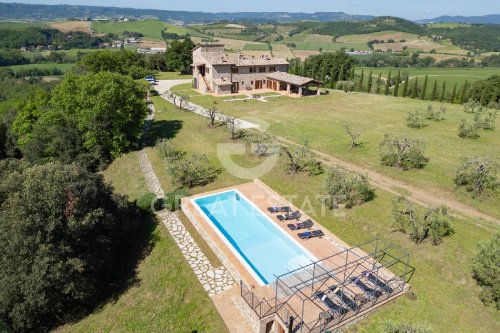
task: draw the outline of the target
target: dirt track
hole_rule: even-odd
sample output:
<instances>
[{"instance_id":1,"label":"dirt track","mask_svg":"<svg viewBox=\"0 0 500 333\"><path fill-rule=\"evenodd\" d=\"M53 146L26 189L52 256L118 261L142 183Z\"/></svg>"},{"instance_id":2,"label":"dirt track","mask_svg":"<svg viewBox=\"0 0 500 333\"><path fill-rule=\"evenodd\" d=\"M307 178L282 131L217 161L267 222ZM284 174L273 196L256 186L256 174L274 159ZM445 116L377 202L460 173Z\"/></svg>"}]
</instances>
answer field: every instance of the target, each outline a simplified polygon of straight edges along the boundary
<instances>
[{"instance_id":1,"label":"dirt track","mask_svg":"<svg viewBox=\"0 0 500 333\"><path fill-rule=\"evenodd\" d=\"M327 154L314 150L322 163L329 165L339 165L349 170L366 175L371 183L375 186L393 194L404 194L411 200L425 206L431 205L435 206L440 205L445 205L455 212L474 218L479 218L491 222L500 224L500 221L494 217L481 212L471 207L445 196L441 193L438 194L430 192L406 183L389 177L372 170L339 159ZM277 140L287 145L297 145L296 143L287 139L280 137L276 137Z\"/></svg>"}]
</instances>

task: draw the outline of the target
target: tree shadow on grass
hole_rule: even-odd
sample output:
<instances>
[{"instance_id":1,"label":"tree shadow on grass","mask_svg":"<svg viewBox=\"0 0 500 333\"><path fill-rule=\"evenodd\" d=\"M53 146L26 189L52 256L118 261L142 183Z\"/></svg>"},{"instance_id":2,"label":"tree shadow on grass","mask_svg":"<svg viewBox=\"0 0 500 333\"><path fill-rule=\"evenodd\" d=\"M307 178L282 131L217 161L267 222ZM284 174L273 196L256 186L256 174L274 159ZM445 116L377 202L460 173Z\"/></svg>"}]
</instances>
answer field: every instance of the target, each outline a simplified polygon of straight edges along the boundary
<instances>
[{"instance_id":1,"label":"tree shadow on grass","mask_svg":"<svg viewBox=\"0 0 500 333\"><path fill-rule=\"evenodd\" d=\"M182 128L183 124L183 121L177 120L159 120L152 123L145 141L145 146L150 147L154 146L159 139L171 139L175 137L179 132Z\"/></svg>"}]
</instances>

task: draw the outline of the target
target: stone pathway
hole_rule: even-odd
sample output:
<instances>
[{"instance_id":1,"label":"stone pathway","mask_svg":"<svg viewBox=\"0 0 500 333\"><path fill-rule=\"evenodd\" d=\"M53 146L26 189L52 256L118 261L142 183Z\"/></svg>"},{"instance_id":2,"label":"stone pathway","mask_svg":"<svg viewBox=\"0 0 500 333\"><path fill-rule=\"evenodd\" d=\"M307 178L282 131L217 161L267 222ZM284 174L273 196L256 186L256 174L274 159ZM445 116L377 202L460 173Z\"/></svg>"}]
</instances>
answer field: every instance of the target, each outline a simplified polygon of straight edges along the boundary
<instances>
[{"instance_id":1,"label":"stone pathway","mask_svg":"<svg viewBox=\"0 0 500 333\"><path fill-rule=\"evenodd\" d=\"M175 212L171 212L164 210L157 213L163 223L180 249L182 253L203 286L210 296L214 295L218 293L236 286L236 282L224 267L214 268L179 219ZM154 105L149 105L150 112L145 121L144 130L144 134L142 139L141 148L137 153L141 170L143 172L148 189L159 197L164 197L165 193L153 169L143 145L144 139L148 132L154 117Z\"/></svg>"}]
</instances>

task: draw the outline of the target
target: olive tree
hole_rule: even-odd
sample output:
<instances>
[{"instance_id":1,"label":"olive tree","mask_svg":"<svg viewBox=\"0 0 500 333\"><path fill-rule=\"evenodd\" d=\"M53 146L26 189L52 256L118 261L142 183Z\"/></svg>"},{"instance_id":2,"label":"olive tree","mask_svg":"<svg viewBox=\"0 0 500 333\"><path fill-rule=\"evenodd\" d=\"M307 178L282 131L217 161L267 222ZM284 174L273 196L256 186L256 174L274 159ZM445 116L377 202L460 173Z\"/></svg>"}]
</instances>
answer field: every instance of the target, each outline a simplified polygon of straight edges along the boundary
<instances>
[{"instance_id":1,"label":"olive tree","mask_svg":"<svg viewBox=\"0 0 500 333\"><path fill-rule=\"evenodd\" d=\"M407 170L413 168L423 168L428 163L429 159L424 154L424 142L419 139L412 139L405 137L399 137L386 134L379 145L381 164L389 166L395 166L403 170Z\"/></svg>"},{"instance_id":2,"label":"olive tree","mask_svg":"<svg viewBox=\"0 0 500 333\"><path fill-rule=\"evenodd\" d=\"M231 140L235 140L238 139L239 135L238 134L238 129L240 126L240 121L234 117L231 117L227 116L226 118L225 116L224 122L228 130L230 131L231 135Z\"/></svg>"},{"instance_id":3,"label":"olive tree","mask_svg":"<svg viewBox=\"0 0 500 333\"><path fill-rule=\"evenodd\" d=\"M266 132L256 131L245 131L243 137L243 138L248 144L255 146L251 154L258 157L263 157L268 155L272 152L274 147L276 146L273 140L272 135Z\"/></svg>"},{"instance_id":4,"label":"olive tree","mask_svg":"<svg viewBox=\"0 0 500 333\"><path fill-rule=\"evenodd\" d=\"M497 179L497 171L498 167L494 160L475 157L473 158L463 158L455 173L454 182L456 186L464 187L467 191L472 192L474 196L479 196L483 194L488 190L496 190L500 185Z\"/></svg>"},{"instance_id":5,"label":"olive tree","mask_svg":"<svg viewBox=\"0 0 500 333\"><path fill-rule=\"evenodd\" d=\"M190 101L190 99L189 95L184 94L180 94L178 99L179 101L178 109L182 110L185 109L185 105Z\"/></svg>"},{"instance_id":6,"label":"olive tree","mask_svg":"<svg viewBox=\"0 0 500 333\"><path fill-rule=\"evenodd\" d=\"M350 147L351 150L361 145L362 144L355 141L360 137L361 133L361 129L352 127L348 124L345 124L344 126L345 132L350 138L351 142Z\"/></svg>"},{"instance_id":7,"label":"olive tree","mask_svg":"<svg viewBox=\"0 0 500 333\"><path fill-rule=\"evenodd\" d=\"M416 111L410 111L407 116L406 123L407 121L407 126L411 128L422 128L425 126L424 119L423 115L420 112Z\"/></svg>"},{"instance_id":8,"label":"olive tree","mask_svg":"<svg viewBox=\"0 0 500 333\"><path fill-rule=\"evenodd\" d=\"M326 177L323 186L323 193L331 210L339 203L345 204L346 208L350 208L368 201L372 200L375 196L374 190L370 185L366 176L355 173L349 173L343 167L335 166L328 169Z\"/></svg>"},{"instance_id":9,"label":"olive tree","mask_svg":"<svg viewBox=\"0 0 500 333\"><path fill-rule=\"evenodd\" d=\"M474 123L475 127L480 129L487 130L494 130L495 128L495 123L497 114L497 110L490 110L484 111L484 110L480 112L476 112L474 115Z\"/></svg>"},{"instance_id":10,"label":"olive tree","mask_svg":"<svg viewBox=\"0 0 500 333\"><path fill-rule=\"evenodd\" d=\"M449 213L446 206L434 207L428 207L423 214L419 214L411 202L405 196L400 196L393 200L393 205L391 215L391 224L394 229L409 235L411 240L418 244L429 238L434 246L441 243L443 238L454 233L452 226L453 219Z\"/></svg>"},{"instance_id":11,"label":"olive tree","mask_svg":"<svg viewBox=\"0 0 500 333\"><path fill-rule=\"evenodd\" d=\"M458 131L458 135L460 138L469 139L476 139L480 137L479 133L478 132L478 127L476 122L474 123L469 122L464 119L462 119L459 125Z\"/></svg>"},{"instance_id":12,"label":"olive tree","mask_svg":"<svg viewBox=\"0 0 500 333\"><path fill-rule=\"evenodd\" d=\"M194 154L167 162L167 171L172 178L172 182L181 184L182 186L186 186L190 188L197 186L202 186L212 182L215 180L220 172L220 170L215 168L210 162L206 154Z\"/></svg>"},{"instance_id":13,"label":"olive tree","mask_svg":"<svg viewBox=\"0 0 500 333\"><path fill-rule=\"evenodd\" d=\"M482 110L482 106L481 106L480 102L476 101L472 99L469 99L469 101L463 104L464 110L465 112L470 113L474 113Z\"/></svg>"},{"instance_id":14,"label":"olive tree","mask_svg":"<svg viewBox=\"0 0 500 333\"><path fill-rule=\"evenodd\" d=\"M319 174L322 172L322 168L320 162L316 160L315 153L310 149L308 141L301 145L294 145L289 147L285 146L281 148L280 154L285 157L285 165L287 172L291 173L306 172L312 175Z\"/></svg>"},{"instance_id":15,"label":"olive tree","mask_svg":"<svg viewBox=\"0 0 500 333\"><path fill-rule=\"evenodd\" d=\"M441 105L439 108L435 109L433 108L432 104L429 104L427 108L426 118L429 120L440 121L445 119L446 107L447 106Z\"/></svg>"},{"instance_id":16,"label":"olive tree","mask_svg":"<svg viewBox=\"0 0 500 333\"><path fill-rule=\"evenodd\" d=\"M214 128L216 124L216 121L218 113L216 108L215 107L211 107L211 108L205 110L204 113L207 117L209 121L209 126L210 128Z\"/></svg>"},{"instance_id":17,"label":"olive tree","mask_svg":"<svg viewBox=\"0 0 500 333\"><path fill-rule=\"evenodd\" d=\"M495 233L492 238L480 244L479 245L476 253L472 260L472 272L474 278L482 289L480 295L481 300L487 305L491 305L495 306L497 310L500 310L500 259L500 233Z\"/></svg>"},{"instance_id":18,"label":"olive tree","mask_svg":"<svg viewBox=\"0 0 500 333\"><path fill-rule=\"evenodd\" d=\"M355 87L355 85L353 81L347 80L349 81L338 81L336 84L336 89L338 90L342 90L347 93L348 92L354 91Z\"/></svg>"},{"instance_id":19,"label":"olive tree","mask_svg":"<svg viewBox=\"0 0 500 333\"><path fill-rule=\"evenodd\" d=\"M169 162L171 162L177 160L181 158L185 155L185 153L178 150L177 149L171 139L167 139L163 138L163 139L158 140L155 145L155 149L159 155L161 157L165 159Z\"/></svg>"}]
</instances>

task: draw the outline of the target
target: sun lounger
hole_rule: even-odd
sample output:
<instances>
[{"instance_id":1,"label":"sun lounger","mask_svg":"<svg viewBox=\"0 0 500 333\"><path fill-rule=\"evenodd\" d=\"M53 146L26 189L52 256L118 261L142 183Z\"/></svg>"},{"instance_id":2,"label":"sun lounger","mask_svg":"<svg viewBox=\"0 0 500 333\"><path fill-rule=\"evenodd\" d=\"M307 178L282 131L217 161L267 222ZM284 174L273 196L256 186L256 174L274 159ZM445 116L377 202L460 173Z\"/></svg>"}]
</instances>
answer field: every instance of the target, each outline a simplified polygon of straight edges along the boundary
<instances>
[{"instance_id":1,"label":"sun lounger","mask_svg":"<svg viewBox=\"0 0 500 333\"><path fill-rule=\"evenodd\" d=\"M349 309L353 311L357 311L358 307L358 306L355 301L350 298L347 294L342 291L340 287L334 286L333 286L329 288L344 304L346 304Z\"/></svg>"},{"instance_id":2,"label":"sun lounger","mask_svg":"<svg viewBox=\"0 0 500 333\"><path fill-rule=\"evenodd\" d=\"M316 294L316 297L321 300L321 302L327 306L329 310L335 314L343 315L344 314L348 312L348 310L337 304L330 299L325 293L321 292L320 292Z\"/></svg>"},{"instance_id":3,"label":"sun lounger","mask_svg":"<svg viewBox=\"0 0 500 333\"><path fill-rule=\"evenodd\" d=\"M287 225L290 230L294 230L307 229L311 228L313 226L313 222L309 219L305 221L300 223L290 224Z\"/></svg>"},{"instance_id":4,"label":"sun lounger","mask_svg":"<svg viewBox=\"0 0 500 333\"><path fill-rule=\"evenodd\" d=\"M292 209L288 206L284 206L280 207L269 207L267 208L270 213L288 213L292 211Z\"/></svg>"},{"instance_id":5,"label":"sun lounger","mask_svg":"<svg viewBox=\"0 0 500 333\"><path fill-rule=\"evenodd\" d=\"M367 285L361 280L361 277L354 277L350 280L355 284L364 292L371 298L377 298L381 296L382 294L380 291L375 289L371 288Z\"/></svg>"},{"instance_id":6,"label":"sun lounger","mask_svg":"<svg viewBox=\"0 0 500 333\"><path fill-rule=\"evenodd\" d=\"M299 220L301 216L301 213L298 211L296 211L291 213L279 215L275 216L281 221L290 220Z\"/></svg>"},{"instance_id":7,"label":"sun lounger","mask_svg":"<svg viewBox=\"0 0 500 333\"><path fill-rule=\"evenodd\" d=\"M301 233L298 234L299 238L304 239L306 239L320 237L324 236L324 235L323 231L319 230L312 230L314 231L309 231Z\"/></svg>"},{"instance_id":8,"label":"sun lounger","mask_svg":"<svg viewBox=\"0 0 500 333\"><path fill-rule=\"evenodd\" d=\"M370 271L366 271L362 273L365 277L367 277L370 282L371 282L376 286L385 292L390 294L391 292L392 294L393 290L392 288L388 286L388 284L371 272Z\"/></svg>"}]
</instances>

